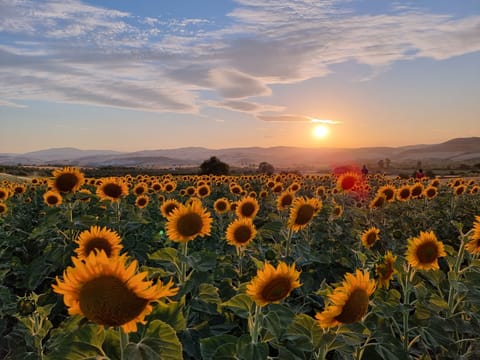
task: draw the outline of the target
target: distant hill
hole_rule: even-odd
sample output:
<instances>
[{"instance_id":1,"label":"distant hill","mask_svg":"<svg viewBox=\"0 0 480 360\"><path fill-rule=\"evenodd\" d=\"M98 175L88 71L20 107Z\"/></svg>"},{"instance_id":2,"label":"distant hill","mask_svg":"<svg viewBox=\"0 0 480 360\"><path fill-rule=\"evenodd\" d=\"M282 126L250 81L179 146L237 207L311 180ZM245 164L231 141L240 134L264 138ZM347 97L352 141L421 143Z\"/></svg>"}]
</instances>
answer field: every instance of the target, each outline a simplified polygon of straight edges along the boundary
<instances>
[{"instance_id":1,"label":"distant hill","mask_svg":"<svg viewBox=\"0 0 480 360\"><path fill-rule=\"evenodd\" d=\"M442 143L429 145L423 144L398 147L370 147L350 149L342 148L327 148L277 147L251 147L239 148L211 149L200 147L189 147L172 149L149 150L133 152L123 152L104 150L82 150L74 148L62 148L50 149L20 154L0 154L0 165L63 165L96 167L105 166L125 166L163 168L198 166L205 160L212 156L216 156L221 160L233 166L248 167L256 167L262 161L268 162L278 168L299 169L309 169L325 167L333 167L350 163L375 163L379 160L388 158L393 162L413 162L420 161L424 163L428 161L480 163L480 136L469 138L456 138Z\"/></svg>"}]
</instances>

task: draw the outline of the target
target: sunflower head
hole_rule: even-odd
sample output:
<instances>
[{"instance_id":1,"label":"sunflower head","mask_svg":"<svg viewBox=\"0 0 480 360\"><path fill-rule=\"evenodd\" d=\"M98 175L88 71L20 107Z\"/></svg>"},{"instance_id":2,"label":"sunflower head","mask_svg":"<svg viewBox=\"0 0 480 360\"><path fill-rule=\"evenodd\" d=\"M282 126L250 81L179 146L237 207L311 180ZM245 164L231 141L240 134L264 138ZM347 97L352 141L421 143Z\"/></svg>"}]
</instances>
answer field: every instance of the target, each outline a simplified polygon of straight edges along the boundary
<instances>
[{"instance_id":1,"label":"sunflower head","mask_svg":"<svg viewBox=\"0 0 480 360\"><path fill-rule=\"evenodd\" d=\"M379 239L379 235L380 231L378 228L374 227L370 227L370 228L363 232L361 236L361 241L363 245L367 248L371 248Z\"/></svg>"},{"instance_id":2,"label":"sunflower head","mask_svg":"<svg viewBox=\"0 0 480 360\"><path fill-rule=\"evenodd\" d=\"M250 197L247 196L238 201L237 204L235 211L237 216L240 218L249 218L253 219L256 215L259 210L259 205L258 201L254 198Z\"/></svg>"},{"instance_id":3,"label":"sunflower head","mask_svg":"<svg viewBox=\"0 0 480 360\"><path fill-rule=\"evenodd\" d=\"M58 192L63 193L69 193L76 192L84 184L85 180L84 175L79 169L72 167L65 167L60 170L58 169L53 171L54 178L50 182L50 186Z\"/></svg>"},{"instance_id":4,"label":"sunflower head","mask_svg":"<svg viewBox=\"0 0 480 360\"><path fill-rule=\"evenodd\" d=\"M150 199L148 195L141 195L136 198L135 203L136 207L142 209L148 206Z\"/></svg>"},{"instance_id":5,"label":"sunflower head","mask_svg":"<svg viewBox=\"0 0 480 360\"><path fill-rule=\"evenodd\" d=\"M436 197L438 193L437 187L431 185L427 187L426 187L424 191L424 196L428 199L432 199Z\"/></svg>"},{"instance_id":6,"label":"sunflower head","mask_svg":"<svg viewBox=\"0 0 480 360\"><path fill-rule=\"evenodd\" d=\"M122 198L128 195L128 187L126 183L122 180L118 178L111 177L102 179L100 183L97 187L96 193L101 200L109 200L114 202L118 202Z\"/></svg>"},{"instance_id":7,"label":"sunflower head","mask_svg":"<svg viewBox=\"0 0 480 360\"><path fill-rule=\"evenodd\" d=\"M418 182L417 182L410 187L411 192L410 196L413 198L420 198L422 195L424 191L424 186L422 183Z\"/></svg>"},{"instance_id":8,"label":"sunflower head","mask_svg":"<svg viewBox=\"0 0 480 360\"><path fill-rule=\"evenodd\" d=\"M312 198L298 197L294 199L294 200L290 209L290 213L287 225L292 230L297 232L305 228L310 223L313 218L320 210L322 206L322 202L316 198Z\"/></svg>"},{"instance_id":9,"label":"sunflower head","mask_svg":"<svg viewBox=\"0 0 480 360\"><path fill-rule=\"evenodd\" d=\"M80 315L97 324L110 327L120 326L125 333L137 331L137 323L145 323L145 318L152 310L150 303L164 297L176 295L178 288L173 288L173 282L171 281L165 285L160 281L155 284L145 280L147 272L137 273L137 261L132 261L129 265L125 255L113 258L108 258L104 251L93 252L83 261L76 258L71 258L75 266L66 268L63 274L63 281L57 276L56 283L52 285L54 292L64 296L64 301L70 315Z\"/></svg>"},{"instance_id":10,"label":"sunflower head","mask_svg":"<svg viewBox=\"0 0 480 360\"><path fill-rule=\"evenodd\" d=\"M201 185L196 188L196 195L201 198L203 198L209 196L211 193L211 189L209 185L205 184Z\"/></svg>"},{"instance_id":11,"label":"sunflower head","mask_svg":"<svg viewBox=\"0 0 480 360\"><path fill-rule=\"evenodd\" d=\"M0 187L0 201L5 201L9 198L10 194L10 190L8 188L4 187Z\"/></svg>"},{"instance_id":12,"label":"sunflower head","mask_svg":"<svg viewBox=\"0 0 480 360\"><path fill-rule=\"evenodd\" d=\"M239 218L234 221L227 227L226 234L226 239L229 244L239 247L244 247L248 245L255 237L257 232L252 220L253 219L247 218Z\"/></svg>"},{"instance_id":13,"label":"sunflower head","mask_svg":"<svg viewBox=\"0 0 480 360\"><path fill-rule=\"evenodd\" d=\"M377 196L370 202L369 207L371 209L381 208L383 206L387 203L386 196L383 194L377 194Z\"/></svg>"},{"instance_id":14,"label":"sunflower head","mask_svg":"<svg viewBox=\"0 0 480 360\"><path fill-rule=\"evenodd\" d=\"M8 212L8 208L6 204L2 202L0 202L0 215L3 215L7 213Z\"/></svg>"},{"instance_id":15,"label":"sunflower head","mask_svg":"<svg viewBox=\"0 0 480 360\"><path fill-rule=\"evenodd\" d=\"M105 227L101 228L98 226L93 226L88 230L81 232L75 242L79 245L75 251L79 260L84 260L93 252L98 252L103 250L108 257L114 257L119 256L120 252L123 247L121 244L121 239L117 232L109 229Z\"/></svg>"},{"instance_id":16,"label":"sunflower head","mask_svg":"<svg viewBox=\"0 0 480 360\"><path fill-rule=\"evenodd\" d=\"M230 202L227 198L223 197L221 198L220 198L215 201L213 206L216 213L219 214L223 214L227 212L230 208Z\"/></svg>"},{"instance_id":17,"label":"sunflower head","mask_svg":"<svg viewBox=\"0 0 480 360\"><path fill-rule=\"evenodd\" d=\"M60 193L54 190L50 190L46 192L43 195L44 202L49 206L51 207L54 206L58 206L62 204L63 199Z\"/></svg>"},{"instance_id":18,"label":"sunflower head","mask_svg":"<svg viewBox=\"0 0 480 360\"><path fill-rule=\"evenodd\" d=\"M247 286L247 294L255 301L258 306L264 306L273 303L278 303L290 295L291 291L301 286L299 279L300 273L295 268L295 263L290 266L283 262L280 262L276 268L269 263L265 263L263 269L258 270L256 275Z\"/></svg>"},{"instance_id":19,"label":"sunflower head","mask_svg":"<svg viewBox=\"0 0 480 360\"><path fill-rule=\"evenodd\" d=\"M210 234L212 219L209 212L204 209L200 201L194 201L187 205L181 205L177 208L173 210L167 218L166 232L170 240L177 242L186 242L194 239L198 236L203 237Z\"/></svg>"},{"instance_id":20,"label":"sunflower head","mask_svg":"<svg viewBox=\"0 0 480 360\"><path fill-rule=\"evenodd\" d=\"M396 188L392 185L384 185L378 189L378 194L383 194L388 202L391 202L395 200L395 198Z\"/></svg>"},{"instance_id":21,"label":"sunflower head","mask_svg":"<svg viewBox=\"0 0 480 360\"><path fill-rule=\"evenodd\" d=\"M403 186L398 189L397 190L396 196L398 200L402 201L406 201L410 199L411 195L411 188L408 184Z\"/></svg>"},{"instance_id":22,"label":"sunflower head","mask_svg":"<svg viewBox=\"0 0 480 360\"><path fill-rule=\"evenodd\" d=\"M395 273L394 265L397 257L392 254L389 250L380 260L375 267L375 273L377 278L377 282L379 287L380 288L384 287L388 289L392 278Z\"/></svg>"},{"instance_id":23,"label":"sunflower head","mask_svg":"<svg viewBox=\"0 0 480 360\"><path fill-rule=\"evenodd\" d=\"M473 255L479 255L480 253L480 216L476 216L475 221L473 225L473 231L471 235L470 234L470 239L465 246L466 250Z\"/></svg>"},{"instance_id":24,"label":"sunflower head","mask_svg":"<svg viewBox=\"0 0 480 360\"><path fill-rule=\"evenodd\" d=\"M322 328L328 328L337 326L343 324L348 324L360 321L366 314L368 310L369 300L375 289L375 281L370 279L368 272L363 272L357 269L355 274L347 273L344 280L340 286L335 288L329 296L330 303L322 313L317 313L316 318Z\"/></svg>"},{"instance_id":25,"label":"sunflower head","mask_svg":"<svg viewBox=\"0 0 480 360\"><path fill-rule=\"evenodd\" d=\"M295 192L291 190L289 191L285 191L281 193L278 197L276 203L278 211L279 210L284 210L288 208L292 203L295 197Z\"/></svg>"},{"instance_id":26,"label":"sunflower head","mask_svg":"<svg viewBox=\"0 0 480 360\"><path fill-rule=\"evenodd\" d=\"M466 186L463 184L456 186L453 191L456 196L458 196L464 193L465 193L466 189Z\"/></svg>"},{"instance_id":27,"label":"sunflower head","mask_svg":"<svg viewBox=\"0 0 480 360\"><path fill-rule=\"evenodd\" d=\"M332 216L336 218L341 217L343 213L344 210L342 205L338 204L337 204L333 207L332 212Z\"/></svg>"},{"instance_id":28,"label":"sunflower head","mask_svg":"<svg viewBox=\"0 0 480 360\"><path fill-rule=\"evenodd\" d=\"M362 184L362 176L360 173L352 171L348 171L340 175L337 180L337 189L340 191L356 191L358 187Z\"/></svg>"},{"instance_id":29,"label":"sunflower head","mask_svg":"<svg viewBox=\"0 0 480 360\"><path fill-rule=\"evenodd\" d=\"M418 270L439 270L438 259L447 255L444 249L443 243L439 241L433 231L427 232L420 231L420 236L409 239L406 254L406 259L412 267Z\"/></svg>"}]
</instances>

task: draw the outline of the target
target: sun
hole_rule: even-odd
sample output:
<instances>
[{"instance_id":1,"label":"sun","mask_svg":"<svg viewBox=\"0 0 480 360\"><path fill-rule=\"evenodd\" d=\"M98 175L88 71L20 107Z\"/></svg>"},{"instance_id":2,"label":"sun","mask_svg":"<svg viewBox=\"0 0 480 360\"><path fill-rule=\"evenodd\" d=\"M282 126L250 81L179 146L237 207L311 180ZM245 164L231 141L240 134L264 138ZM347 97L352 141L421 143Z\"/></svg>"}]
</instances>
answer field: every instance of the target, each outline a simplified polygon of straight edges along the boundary
<instances>
[{"instance_id":1,"label":"sun","mask_svg":"<svg viewBox=\"0 0 480 360\"><path fill-rule=\"evenodd\" d=\"M329 127L325 125L321 124L322 125L316 125L313 129L313 136L318 139L324 139L329 136L330 131Z\"/></svg>"}]
</instances>

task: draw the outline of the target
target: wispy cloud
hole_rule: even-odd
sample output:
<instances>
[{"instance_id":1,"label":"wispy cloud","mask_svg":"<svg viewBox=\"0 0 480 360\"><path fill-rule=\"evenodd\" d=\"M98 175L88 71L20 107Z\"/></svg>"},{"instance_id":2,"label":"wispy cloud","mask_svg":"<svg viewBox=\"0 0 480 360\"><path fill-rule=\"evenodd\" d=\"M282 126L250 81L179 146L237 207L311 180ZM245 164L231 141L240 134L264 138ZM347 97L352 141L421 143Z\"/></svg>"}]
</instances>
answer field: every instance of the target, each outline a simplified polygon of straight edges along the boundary
<instances>
[{"instance_id":1,"label":"wispy cloud","mask_svg":"<svg viewBox=\"0 0 480 360\"><path fill-rule=\"evenodd\" d=\"M0 107L26 99L37 99L130 108L145 111L197 112L206 103L200 91L215 92L221 99L210 105L253 114L263 121L300 121L297 116L288 114L288 109L262 108L261 98L272 94L272 85L289 84L330 74L333 64L351 61L369 65L373 70L386 69L395 62L423 57L442 59L480 51L480 14L460 18L442 14L434 14L418 8L392 7L391 11L382 15L358 14L349 9L349 1L236 0L237 7L227 15L233 22L221 28L210 19L163 19L152 17L139 18L133 14L87 4L74 0L46 0L41 2L29 0L0 0L0 83Z\"/></svg>"}]
</instances>

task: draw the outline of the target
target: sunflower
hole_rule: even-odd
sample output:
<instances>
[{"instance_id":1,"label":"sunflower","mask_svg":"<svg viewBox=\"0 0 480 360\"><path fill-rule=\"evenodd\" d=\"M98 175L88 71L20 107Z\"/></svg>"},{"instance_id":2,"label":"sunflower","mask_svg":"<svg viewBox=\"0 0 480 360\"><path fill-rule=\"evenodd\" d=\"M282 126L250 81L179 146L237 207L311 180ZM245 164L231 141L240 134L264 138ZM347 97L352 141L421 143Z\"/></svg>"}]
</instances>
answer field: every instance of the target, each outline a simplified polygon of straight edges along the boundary
<instances>
[{"instance_id":1,"label":"sunflower","mask_svg":"<svg viewBox=\"0 0 480 360\"><path fill-rule=\"evenodd\" d=\"M258 201L254 198L249 197L245 197L243 198L237 202L237 206L235 210L236 213L239 218L249 218L253 219L256 215L259 210L259 205Z\"/></svg>"},{"instance_id":2,"label":"sunflower","mask_svg":"<svg viewBox=\"0 0 480 360\"><path fill-rule=\"evenodd\" d=\"M178 184L174 181L170 181L166 183L165 182L164 189L165 191L170 193L174 191L176 189L177 185Z\"/></svg>"},{"instance_id":3,"label":"sunflower","mask_svg":"<svg viewBox=\"0 0 480 360\"><path fill-rule=\"evenodd\" d=\"M150 199L148 195L141 195L136 198L135 203L136 207L142 209L148 206Z\"/></svg>"},{"instance_id":4,"label":"sunflower","mask_svg":"<svg viewBox=\"0 0 480 360\"><path fill-rule=\"evenodd\" d=\"M416 183L412 185L410 189L412 198L420 198L422 195L424 191L424 187L422 183L418 182L416 182Z\"/></svg>"},{"instance_id":5,"label":"sunflower","mask_svg":"<svg viewBox=\"0 0 480 360\"><path fill-rule=\"evenodd\" d=\"M395 198L396 188L392 185L384 185L378 189L377 194L383 194L388 202L391 202L395 200Z\"/></svg>"},{"instance_id":6,"label":"sunflower","mask_svg":"<svg viewBox=\"0 0 480 360\"><path fill-rule=\"evenodd\" d=\"M1 202L0 203L0 215L3 215L7 213L8 209L7 205L5 203Z\"/></svg>"},{"instance_id":7,"label":"sunflower","mask_svg":"<svg viewBox=\"0 0 480 360\"><path fill-rule=\"evenodd\" d=\"M242 191L242 187L237 184L231 184L230 188L230 192L237 195L241 193Z\"/></svg>"},{"instance_id":8,"label":"sunflower","mask_svg":"<svg viewBox=\"0 0 480 360\"><path fill-rule=\"evenodd\" d=\"M396 198L401 201L406 201L410 199L411 195L411 188L409 185L405 185L397 189Z\"/></svg>"},{"instance_id":9,"label":"sunflower","mask_svg":"<svg viewBox=\"0 0 480 360\"><path fill-rule=\"evenodd\" d=\"M427 187L426 187L424 191L424 196L428 199L432 199L436 197L438 193L437 187L431 185Z\"/></svg>"},{"instance_id":10,"label":"sunflower","mask_svg":"<svg viewBox=\"0 0 480 360\"><path fill-rule=\"evenodd\" d=\"M446 255L443 244L442 242L438 241L436 236L433 231L427 232L423 232L421 231L418 237L411 238L408 242L408 247L406 253L406 258L411 266L419 270L439 270L438 258Z\"/></svg>"},{"instance_id":11,"label":"sunflower","mask_svg":"<svg viewBox=\"0 0 480 360\"><path fill-rule=\"evenodd\" d=\"M239 247L243 246L244 247L255 238L257 232L255 226L251 218L241 218L234 221L227 227L226 234L226 239L229 244Z\"/></svg>"},{"instance_id":12,"label":"sunflower","mask_svg":"<svg viewBox=\"0 0 480 360\"><path fill-rule=\"evenodd\" d=\"M159 182L158 181L154 181L151 186L151 189L155 192L159 192L163 190L163 185Z\"/></svg>"},{"instance_id":13,"label":"sunflower","mask_svg":"<svg viewBox=\"0 0 480 360\"><path fill-rule=\"evenodd\" d=\"M97 251L103 250L108 257L114 257L119 256L120 252L123 247L121 244L121 239L118 233L105 227L101 228L98 226L91 226L89 230L86 230L80 233L78 237L75 241L78 245L78 248L74 250L79 260L86 260L90 253Z\"/></svg>"},{"instance_id":14,"label":"sunflower","mask_svg":"<svg viewBox=\"0 0 480 360\"><path fill-rule=\"evenodd\" d=\"M164 201L160 208L160 210L163 216L166 218L171 215L171 214L175 209L180 207L182 204L178 201L175 199L169 199Z\"/></svg>"},{"instance_id":15,"label":"sunflower","mask_svg":"<svg viewBox=\"0 0 480 360\"><path fill-rule=\"evenodd\" d=\"M192 203L186 206L183 205L173 210L167 218L166 232L170 240L177 242L186 242L194 239L198 236L203 237L210 234L212 219L209 212L202 207L201 203L197 201L193 201Z\"/></svg>"},{"instance_id":16,"label":"sunflower","mask_svg":"<svg viewBox=\"0 0 480 360\"><path fill-rule=\"evenodd\" d=\"M66 269L63 274L63 281L56 277L56 284L52 284L53 291L64 296L64 301L70 315L80 315L85 317L89 320L102 326L113 327L120 326L125 333L137 331L137 323L146 323L145 318L152 310L150 303L164 297L176 295L178 288L174 288L171 279L165 286L160 280L155 284L145 279L147 272L137 273L137 260L133 261L127 265L126 255L110 258L102 250L98 253L91 252L85 262L73 257L74 266Z\"/></svg>"},{"instance_id":17,"label":"sunflower","mask_svg":"<svg viewBox=\"0 0 480 360\"><path fill-rule=\"evenodd\" d=\"M380 231L378 228L374 227L370 227L370 228L364 231L361 235L361 241L363 245L367 248L371 248L379 239L379 235Z\"/></svg>"},{"instance_id":18,"label":"sunflower","mask_svg":"<svg viewBox=\"0 0 480 360\"><path fill-rule=\"evenodd\" d=\"M6 188L4 187L0 187L0 201L4 201L8 199L10 195L10 191Z\"/></svg>"},{"instance_id":19,"label":"sunflower","mask_svg":"<svg viewBox=\"0 0 480 360\"><path fill-rule=\"evenodd\" d=\"M384 194L377 194L377 196L370 202L369 207L370 209L374 209L382 207L387 202L386 197Z\"/></svg>"},{"instance_id":20,"label":"sunflower","mask_svg":"<svg viewBox=\"0 0 480 360\"><path fill-rule=\"evenodd\" d=\"M287 209L292 203L295 197L295 192L291 190L292 191L285 191L281 193L278 197L276 202L277 208L280 211Z\"/></svg>"},{"instance_id":21,"label":"sunflower","mask_svg":"<svg viewBox=\"0 0 480 360\"><path fill-rule=\"evenodd\" d=\"M357 269L355 274L347 273L344 280L340 286L335 288L329 296L331 304L327 306L325 310L321 313L316 313L316 318L322 328L328 328L337 326L343 324L348 324L360 321L364 317L368 310L369 300L375 289L375 281L369 277L369 273Z\"/></svg>"},{"instance_id":22,"label":"sunflower","mask_svg":"<svg viewBox=\"0 0 480 360\"><path fill-rule=\"evenodd\" d=\"M216 213L219 214L223 214L227 212L230 208L230 203L228 199L224 197L220 198L215 201L213 206Z\"/></svg>"},{"instance_id":23,"label":"sunflower","mask_svg":"<svg viewBox=\"0 0 480 360\"><path fill-rule=\"evenodd\" d=\"M63 199L60 193L54 190L50 190L46 192L43 195L44 202L49 206L58 206L62 204Z\"/></svg>"},{"instance_id":24,"label":"sunflower","mask_svg":"<svg viewBox=\"0 0 480 360\"><path fill-rule=\"evenodd\" d=\"M53 171L54 180L50 180L49 185L58 192L63 193L67 193L76 192L84 184L85 180L83 173L79 169L71 167L65 167L61 170L58 169Z\"/></svg>"},{"instance_id":25,"label":"sunflower","mask_svg":"<svg viewBox=\"0 0 480 360\"><path fill-rule=\"evenodd\" d=\"M320 210L322 206L322 203L319 199L313 198L298 197L293 200L288 221L287 226L294 231L297 232L305 228L310 222L313 218Z\"/></svg>"},{"instance_id":26,"label":"sunflower","mask_svg":"<svg viewBox=\"0 0 480 360\"><path fill-rule=\"evenodd\" d=\"M480 186L478 185L474 185L470 190L470 194L473 195L479 193L480 189Z\"/></svg>"},{"instance_id":27,"label":"sunflower","mask_svg":"<svg viewBox=\"0 0 480 360\"><path fill-rule=\"evenodd\" d=\"M246 293L255 301L258 306L264 306L273 303L277 303L289 296L290 292L297 288L301 286L299 280L300 272L296 271L294 263L290 266L283 262L280 262L276 268L265 261L263 269L258 270L256 275L247 285L247 289Z\"/></svg>"},{"instance_id":28,"label":"sunflower","mask_svg":"<svg viewBox=\"0 0 480 360\"><path fill-rule=\"evenodd\" d=\"M470 253L474 255L479 255L480 253L480 216L476 216L475 221L473 225L473 232L470 237L470 241L465 245L465 249Z\"/></svg>"},{"instance_id":29,"label":"sunflower","mask_svg":"<svg viewBox=\"0 0 480 360\"><path fill-rule=\"evenodd\" d=\"M394 264L398 256L394 256L389 250L381 259L380 263L376 264L375 268L375 272L378 279L377 282L379 288L384 287L388 289L392 278L395 273Z\"/></svg>"},{"instance_id":30,"label":"sunflower","mask_svg":"<svg viewBox=\"0 0 480 360\"><path fill-rule=\"evenodd\" d=\"M453 190L455 195L458 196L462 194L466 191L466 186L462 184L453 188L455 189Z\"/></svg>"},{"instance_id":31,"label":"sunflower","mask_svg":"<svg viewBox=\"0 0 480 360\"><path fill-rule=\"evenodd\" d=\"M440 184L440 180L438 179L433 179L430 184L431 186L438 187Z\"/></svg>"},{"instance_id":32,"label":"sunflower","mask_svg":"<svg viewBox=\"0 0 480 360\"><path fill-rule=\"evenodd\" d=\"M357 187L361 184L362 180L362 176L361 174L356 172L349 171L340 175L337 180L337 189L340 191L355 191Z\"/></svg>"},{"instance_id":33,"label":"sunflower","mask_svg":"<svg viewBox=\"0 0 480 360\"><path fill-rule=\"evenodd\" d=\"M102 179L101 183L97 187L96 193L101 200L110 200L114 202L118 202L122 197L128 196L128 188L126 183L120 179L112 177Z\"/></svg>"},{"instance_id":34,"label":"sunflower","mask_svg":"<svg viewBox=\"0 0 480 360\"><path fill-rule=\"evenodd\" d=\"M211 193L211 189L209 185L203 184L205 185L201 185L196 188L196 195L202 198L209 196Z\"/></svg>"},{"instance_id":35,"label":"sunflower","mask_svg":"<svg viewBox=\"0 0 480 360\"><path fill-rule=\"evenodd\" d=\"M20 195L26 192L27 187L23 184L16 184L13 186L13 190L14 194L16 194Z\"/></svg>"},{"instance_id":36,"label":"sunflower","mask_svg":"<svg viewBox=\"0 0 480 360\"><path fill-rule=\"evenodd\" d=\"M318 186L315 190L315 195L320 197L324 197L327 193L325 186Z\"/></svg>"},{"instance_id":37,"label":"sunflower","mask_svg":"<svg viewBox=\"0 0 480 360\"><path fill-rule=\"evenodd\" d=\"M148 189L148 185L145 183L141 182L141 183L136 184L133 189L132 192L135 196L139 196L144 194L146 193Z\"/></svg>"},{"instance_id":38,"label":"sunflower","mask_svg":"<svg viewBox=\"0 0 480 360\"><path fill-rule=\"evenodd\" d=\"M301 188L301 184L298 183L298 182L294 182L289 186L289 190L295 192L299 191Z\"/></svg>"},{"instance_id":39,"label":"sunflower","mask_svg":"<svg viewBox=\"0 0 480 360\"><path fill-rule=\"evenodd\" d=\"M342 216L344 210L342 205L337 204L333 207L332 211L332 215L337 218Z\"/></svg>"}]
</instances>

